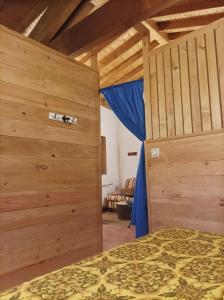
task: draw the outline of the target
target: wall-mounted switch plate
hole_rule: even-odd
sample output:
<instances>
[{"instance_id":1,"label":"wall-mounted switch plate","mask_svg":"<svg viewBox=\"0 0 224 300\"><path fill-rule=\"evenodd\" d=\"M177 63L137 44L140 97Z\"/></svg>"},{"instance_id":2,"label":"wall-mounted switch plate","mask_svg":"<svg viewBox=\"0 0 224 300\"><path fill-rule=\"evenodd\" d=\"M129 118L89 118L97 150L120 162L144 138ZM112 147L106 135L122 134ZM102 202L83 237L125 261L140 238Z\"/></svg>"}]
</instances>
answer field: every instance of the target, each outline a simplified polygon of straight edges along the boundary
<instances>
[{"instance_id":1,"label":"wall-mounted switch plate","mask_svg":"<svg viewBox=\"0 0 224 300\"><path fill-rule=\"evenodd\" d=\"M161 156L160 155L160 149L158 148L155 148L151 149L151 157L153 158Z\"/></svg>"},{"instance_id":2,"label":"wall-mounted switch plate","mask_svg":"<svg viewBox=\"0 0 224 300\"><path fill-rule=\"evenodd\" d=\"M78 119L73 116L64 115L51 112L49 112L49 119L52 120L53 120L69 124L76 124L78 123Z\"/></svg>"}]
</instances>

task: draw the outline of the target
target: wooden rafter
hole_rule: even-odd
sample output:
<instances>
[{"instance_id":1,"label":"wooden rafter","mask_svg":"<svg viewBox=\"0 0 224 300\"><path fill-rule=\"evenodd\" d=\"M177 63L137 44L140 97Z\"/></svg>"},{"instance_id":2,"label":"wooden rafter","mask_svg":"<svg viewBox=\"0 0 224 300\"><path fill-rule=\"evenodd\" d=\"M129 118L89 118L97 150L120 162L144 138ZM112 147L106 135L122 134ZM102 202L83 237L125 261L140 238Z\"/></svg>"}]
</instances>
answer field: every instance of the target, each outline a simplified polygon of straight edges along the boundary
<instances>
[{"instance_id":1,"label":"wooden rafter","mask_svg":"<svg viewBox=\"0 0 224 300\"><path fill-rule=\"evenodd\" d=\"M218 14L203 16L188 18L162 22L157 23L158 25L159 30L163 30L167 32L176 31L185 31L194 30L202 26L206 25L219 19L220 18L224 17L224 13L219 13L221 14Z\"/></svg>"},{"instance_id":2,"label":"wooden rafter","mask_svg":"<svg viewBox=\"0 0 224 300\"><path fill-rule=\"evenodd\" d=\"M145 26L149 29L151 36L155 39L162 45L166 44L169 40L168 35L165 33L164 32L160 32L160 29L158 27L156 22L152 20L145 20L147 21L143 21Z\"/></svg>"},{"instance_id":3,"label":"wooden rafter","mask_svg":"<svg viewBox=\"0 0 224 300\"><path fill-rule=\"evenodd\" d=\"M215 8L220 8L224 6L224 1L222 0L199 0L197 1L193 1L189 3L175 5L164 10L157 14L157 16L153 18L155 21L159 21L160 17L169 16L172 18L177 17L182 18L182 14L186 14L189 13L193 14L195 12L197 15L203 11L206 11L206 14L209 14L209 10L211 10L211 14Z\"/></svg>"},{"instance_id":4,"label":"wooden rafter","mask_svg":"<svg viewBox=\"0 0 224 300\"><path fill-rule=\"evenodd\" d=\"M0 24L4 25L18 32L24 32L25 30L40 13L46 8L47 4L47 0L35 0L31 1L27 0L0 0Z\"/></svg>"},{"instance_id":5,"label":"wooden rafter","mask_svg":"<svg viewBox=\"0 0 224 300\"><path fill-rule=\"evenodd\" d=\"M159 0L155 1L141 0L125 0L119 1L115 0L111 0L97 10L54 40L51 44L52 47L68 55L74 53L79 54L90 51L90 49L103 42L121 34L144 19L149 18L157 14L162 10L181 1L182 0ZM100 27L95 25L100 22Z\"/></svg>"},{"instance_id":6,"label":"wooden rafter","mask_svg":"<svg viewBox=\"0 0 224 300\"><path fill-rule=\"evenodd\" d=\"M94 8L94 4L91 3L90 0L82 2L81 3L77 8L70 16L59 31L57 35L54 37L56 37L63 33L86 17Z\"/></svg>"},{"instance_id":7,"label":"wooden rafter","mask_svg":"<svg viewBox=\"0 0 224 300\"><path fill-rule=\"evenodd\" d=\"M62 0L52 1L48 0L48 6L47 10L40 20L34 28L30 35L30 37L38 41L40 41L46 43L50 41L55 35L67 19L73 12L79 4L80 4L81 0L68 0L66 1Z\"/></svg>"}]
</instances>

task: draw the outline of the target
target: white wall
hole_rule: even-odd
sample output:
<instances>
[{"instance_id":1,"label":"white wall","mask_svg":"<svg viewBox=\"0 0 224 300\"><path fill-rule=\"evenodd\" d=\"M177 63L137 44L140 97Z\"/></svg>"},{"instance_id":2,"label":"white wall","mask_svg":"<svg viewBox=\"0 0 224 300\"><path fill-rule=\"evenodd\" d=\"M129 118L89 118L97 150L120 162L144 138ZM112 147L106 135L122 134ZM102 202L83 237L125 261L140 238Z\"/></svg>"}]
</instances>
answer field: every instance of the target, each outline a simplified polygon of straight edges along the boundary
<instances>
[{"instance_id":1,"label":"white wall","mask_svg":"<svg viewBox=\"0 0 224 300\"><path fill-rule=\"evenodd\" d=\"M124 125L120 122L112 111L106 108L101 107L101 135L106 137L107 168L107 174L102 176L102 201L107 194L114 191L124 187L126 179L132 177L136 177L140 151L141 143L133 134L128 131ZM138 156L128 156L128 152L137 152Z\"/></svg>"},{"instance_id":2,"label":"white wall","mask_svg":"<svg viewBox=\"0 0 224 300\"><path fill-rule=\"evenodd\" d=\"M101 106L101 135L106 137L106 143L107 165L107 174L102 176L102 201L105 196L109 193L119 189L119 181L120 175L119 177L118 152L118 120L112 111L108 109Z\"/></svg>"},{"instance_id":3,"label":"white wall","mask_svg":"<svg viewBox=\"0 0 224 300\"><path fill-rule=\"evenodd\" d=\"M141 142L119 121L118 128L118 151L119 157L118 161L119 161L120 186L124 187L126 179L132 177L136 177L139 159L140 154ZM137 156L128 156L128 152L137 152Z\"/></svg>"}]
</instances>

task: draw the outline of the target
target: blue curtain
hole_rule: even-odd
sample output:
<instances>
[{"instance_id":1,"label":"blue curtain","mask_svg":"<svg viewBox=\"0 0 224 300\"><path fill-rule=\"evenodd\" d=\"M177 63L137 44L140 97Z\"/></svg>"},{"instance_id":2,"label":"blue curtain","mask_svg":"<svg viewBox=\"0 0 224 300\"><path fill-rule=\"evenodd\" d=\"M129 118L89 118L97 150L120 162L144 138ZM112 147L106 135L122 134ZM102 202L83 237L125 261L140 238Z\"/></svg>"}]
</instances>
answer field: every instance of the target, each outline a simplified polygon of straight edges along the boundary
<instances>
[{"instance_id":1,"label":"blue curtain","mask_svg":"<svg viewBox=\"0 0 224 300\"><path fill-rule=\"evenodd\" d=\"M119 119L137 138L143 142L146 138L145 123L145 112L143 94L143 80L138 80L130 82L102 89L101 88L101 93L103 94L110 106L113 111ZM143 236L147 234L149 230L148 226L147 205L146 177L145 166L144 143L142 143L140 155L140 159L136 179L136 183L134 196L134 200L132 212L132 224L136 226L136 238Z\"/></svg>"}]
</instances>

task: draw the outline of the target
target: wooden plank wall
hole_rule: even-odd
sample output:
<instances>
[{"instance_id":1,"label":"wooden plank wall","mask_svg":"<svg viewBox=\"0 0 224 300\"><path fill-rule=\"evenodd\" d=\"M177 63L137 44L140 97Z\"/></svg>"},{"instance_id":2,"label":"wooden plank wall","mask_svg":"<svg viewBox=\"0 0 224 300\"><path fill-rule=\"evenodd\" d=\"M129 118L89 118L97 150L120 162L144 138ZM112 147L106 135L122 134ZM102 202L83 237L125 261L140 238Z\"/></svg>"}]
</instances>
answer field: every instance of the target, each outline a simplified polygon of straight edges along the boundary
<instances>
[{"instance_id":1,"label":"wooden plank wall","mask_svg":"<svg viewBox=\"0 0 224 300\"><path fill-rule=\"evenodd\" d=\"M146 127L147 135L146 150L149 217L152 222L152 230L167 227L186 227L224 233L224 210L223 206L224 184L224 124L224 19L220 19L212 24L169 43L164 46L150 51L149 62L145 58L145 66L150 65L145 72L145 88L147 92L146 107ZM151 158L151 148L160 148L160 158Z\"/></svg>"},{"instance_id":2,"label":"wooden plank wall","mask_svg":"<svg viewBox=\"0 0 224 300\"><path fill-rule=\"evenodd\" d=\"M195 134L224 128L224 18L211 25L187 35L164 46L151 51L149 56L150 64L150 77L148 83L150 87L150 107L151 115L147 119L147 138L154 139L171 137L189 134Z\"/></svg>"},{"instance_id":3,"label":"wooden plank wall","mask_svg":"<svg viewBox=\"0 0 224 300\"><path fill-rule=\"evenodd\" d=\"M147 160L148 174L150 185L149 191L151 224L153 231L163 228L172 227L178 227L195 229L224 234L224 132L181 138L147 142ZM160 157L156 158L151 158L151 150L155 148L160 148Z\"/></svg>"},{"instance_id":4,"label":"wooden plank wall","mask_svg":"<svg viewBox=\"0 0 224 300\"><path fill-rule=\"evenodd\" d=\"M98 77L98 73L87 67L83 66L44 46L23 37L1 26L0 33L0 144L0 281L7 286L58 267L96 253L101 250L101 219L100 174L99 159L100 147ZM77 116L79 125L69 125L47 119L50 111Z\"/></svg>"}]
</instances>

